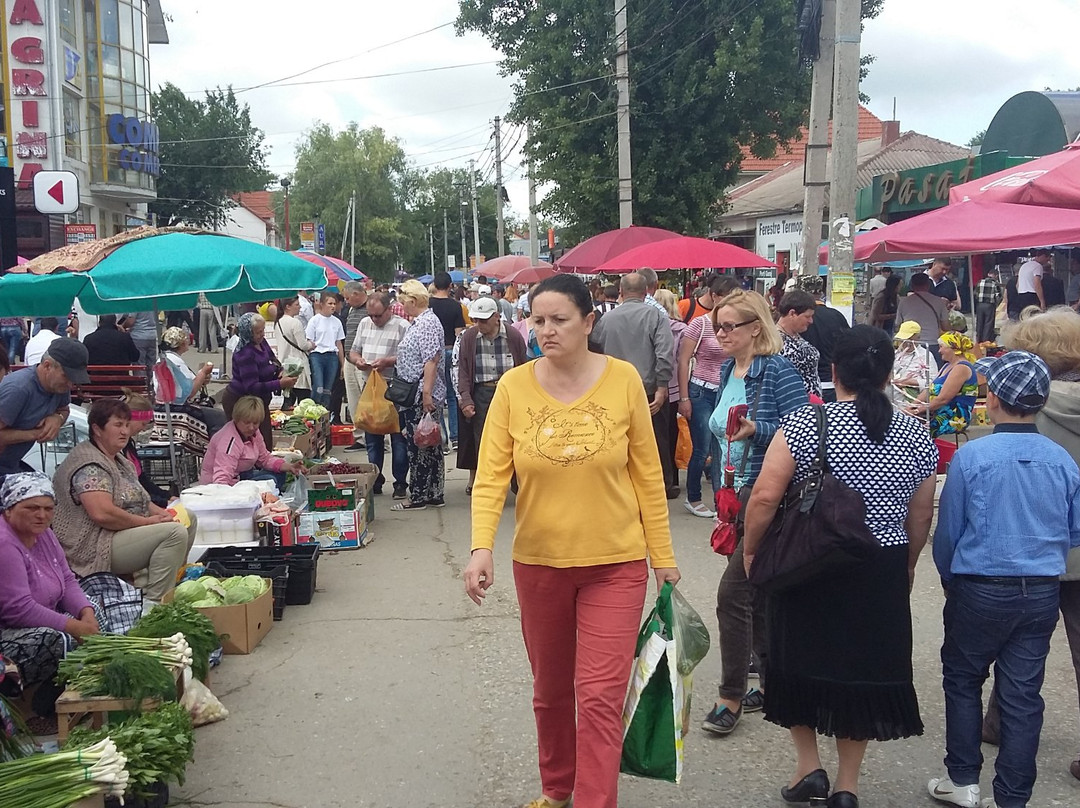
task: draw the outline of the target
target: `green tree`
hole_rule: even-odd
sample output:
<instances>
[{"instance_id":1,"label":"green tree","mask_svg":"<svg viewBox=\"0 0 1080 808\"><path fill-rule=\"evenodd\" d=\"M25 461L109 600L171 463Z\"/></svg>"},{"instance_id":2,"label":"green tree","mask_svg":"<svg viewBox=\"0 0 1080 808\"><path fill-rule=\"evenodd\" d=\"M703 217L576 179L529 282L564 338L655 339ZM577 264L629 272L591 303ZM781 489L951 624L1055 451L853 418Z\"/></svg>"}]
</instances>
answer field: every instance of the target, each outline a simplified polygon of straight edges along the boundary
<instances>
[{"instance_id":1,"label":"green tree","mask_svg":"<svg viewBox=\"0 0 1080 808\"><path fill-rule=\"evenodd\" d=\"M736 180L742 143L758 156L766 157L795 136L807 117L810 76L799 58L795 0L652 0L633 4L629 11L631 81L632 153L636 223L695 233L706 233L726 189ZM517 79L515 97L507 121L532 124L532 136L524 150L535 163L537 180L553 185L541 205L543 212L567 224L565 244L618 225L614 11L610 3L579 0L545 0L544 4L514 0L459 0L458 30L481 32L503 55L502 69ZM876 13L883 0L865 0L864 15Z\"/></svg>"},{"instance_id":2,"label":"green tree","mask_svg":"<svg viewBox=\"0 0 1080 808\"><path fill-rule=\"evenodd\" d=\"M298 244L299 222L319 220L325 227L328 254L336 255L341 251L350 196L356 192L355 241L357 267L376 279L389 281L398 262L402 243L406 237L406 203L412 178L401 143L377 127L362 129L354 122L338 133L325 123L316 123L296 146L296 168L290 191L290 244ZM349 232L344 257L349 258L351 236Z\"/></svg>"},{"instance_id":3,"label":"green tree","mask_svg":"<svg viewBox=\"0 0 1080 808\"><path fill-rule=\"evenodd\" d=\"M969 140L965 145L970 148L974 148L981 145L985 137L987 129L980 130L973 136Z\"/></svg>"},{"instance_id":4,"label":"green tree","mask_svg":"<svg viewBox=\"0 0 1080 808\"><path fill-rule=\"evenodd\" d=\"M248 105L238 104L232 89L208 91L205 100L190 99L175 85L166 82L151 98L155 121L159 128L161 172L157 185L158 199L149 205L161 224L185 224L212 228L224 223L229 209L235 205L231 198L235 193L265 189L272 177L266 169L266 154L263 131L252 125Z\"/></svg>"}]
</instances>

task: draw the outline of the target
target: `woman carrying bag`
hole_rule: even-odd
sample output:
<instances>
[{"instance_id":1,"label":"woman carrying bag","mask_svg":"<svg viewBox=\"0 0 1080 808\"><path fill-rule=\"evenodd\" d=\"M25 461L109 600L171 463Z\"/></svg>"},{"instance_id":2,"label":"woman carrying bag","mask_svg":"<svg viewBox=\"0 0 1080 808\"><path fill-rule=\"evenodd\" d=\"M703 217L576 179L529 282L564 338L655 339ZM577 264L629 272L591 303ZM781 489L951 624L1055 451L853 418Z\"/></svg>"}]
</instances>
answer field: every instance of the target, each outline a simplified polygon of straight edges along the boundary
<instances>
[{"instance_id":1,"label":"woman carrying bag","mask_svg":"<svg viewBox=\"0 0 1080 808\"><path fill-rule=\"evenodd\" d=\"M868 559L830 567L805 581L769 595L767 626L768 678L763 707L766 720L789 728L796 753L796 770L780 794L788 803L828 798L828 808L858 808L858 774L869 739L883 741L923 734L912 676L912 635L909 592L919 554L926 543L933 513L937 451L921 423L893 409L885 391L893 366L893 345L885 331L866 325L857 325L839 336L833 351L837 401L825 405L824 465L832 477L860 494L865 506L865 524L880 547ZM750 578L757 550L791 484L801 482L810 474L821 442L818 408L805 407L785 416L768 450L745 512L743 569ZM835 737L839 761L833 792L818 753L817 734Z\"/></svg>"},{"instance_id":2,"label":"woman carrying bag","mask_svg":"<svg viewBox=\"0 0 1080 808\"><path fill-rule=\"evenodd\" d=\"M301 368L300 372L293 387L285 393L284 407L289 410L297 401L309 398L311 394L310 362L308 356L314 345L306 336L304 327L298 317L300 307L298 295L282 301L278 309L281 313L273 326L278 342L279 359L284 368L295 364Z\"/></svg>"},{"instance_id":3,"label":"woman carrying bag","mask_svg":"<svg viewBox=\"0 0 1080 808\"><path fill-rule=\"evenodd\" d=\"M722 367L718 402L708 425L720 444L719 456L713 459L714 467L736 469L734 486L744 502L760 471L764 454L777 431L782 417L810 403L802 379L788 360L778 355L783 344L766 299L755 292L735 290L710 313L719 345L729 356ZM743 712L762 709L761 691L747 691L748 667L752 649L764 664L766 632L763 608L755 590L746 579L741 541L731 558L718 586L717 604L722 670L719 698L701 726L716 735L728 735L737 727ZM738 418L733 432L728 434L729 412L739 406L746 415ZM762 685L767 684L767 669L760 671Z\"/></svg>"}]
</instances>

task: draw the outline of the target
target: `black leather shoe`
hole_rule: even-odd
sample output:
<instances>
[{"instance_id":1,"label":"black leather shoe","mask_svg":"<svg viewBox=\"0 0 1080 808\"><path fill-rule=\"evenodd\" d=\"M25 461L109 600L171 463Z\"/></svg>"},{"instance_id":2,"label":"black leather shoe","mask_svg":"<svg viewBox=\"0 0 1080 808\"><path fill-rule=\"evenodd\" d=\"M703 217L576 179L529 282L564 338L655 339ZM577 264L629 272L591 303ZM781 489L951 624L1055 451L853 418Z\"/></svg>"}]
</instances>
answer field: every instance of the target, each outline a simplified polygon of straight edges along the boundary
<instances>
[{"instance_id":1,"label":"black leather shoe","mask_svg":"<svg viewBox=\"0 0 1080 808\"><path fill-rule=\"evenodd\" d=\"M859 808L859 801L856 795L847 791L839 791L830 795L826 803L827 808Z\"/></svg>"},{"instance_id":2,"label":"black leather shoe","mask_svg":"<svg viewBox=\"0 0 1080 808\"><path fill-rule=\"evenodd\" d=\"M784 800L791 803L807 803L813 798L825 799L829 793L830 785L828 775L824 769L817 769L808 774L792 787L781 787L781 795Z\"/></svg>"}]
</instances>

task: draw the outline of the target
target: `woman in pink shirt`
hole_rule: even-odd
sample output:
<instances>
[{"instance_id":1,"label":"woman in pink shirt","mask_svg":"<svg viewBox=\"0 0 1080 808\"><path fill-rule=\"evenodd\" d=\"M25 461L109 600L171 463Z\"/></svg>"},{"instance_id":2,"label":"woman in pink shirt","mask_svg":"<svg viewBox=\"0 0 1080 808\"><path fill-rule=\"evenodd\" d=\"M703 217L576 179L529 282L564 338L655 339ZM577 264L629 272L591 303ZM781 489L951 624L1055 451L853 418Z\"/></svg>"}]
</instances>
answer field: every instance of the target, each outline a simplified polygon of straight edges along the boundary
<instances>
[{"instance_id":1,"label":"woman in pink shirt","mask_svg":"<svg viewBox=\"0 0 1080 808\"><path fill-rule=\"evenodd\" d=\"M280 493L284 489L288 472L302 474L303 467L301 463L287 463L282 459L271 454L267 448L259 428L264 419L265 409L262 400L254 396L243 396L235 403L231 421L211 438L202 466L199 483L206 484L234 485L240 480L274 480Z\"/></svg>"},{"instance_id":2,"label":"woman in pink shirt","mask_svg":"<svg viewBox=\"0 0 1080 808\"><path fill-rule=\"evenodd\" d=\"M39 715L50 714L60 689L52 684L59 662L69 650L73 650L79 638L100 632L99 623L92 605L73 574L51 526L55 505L55 496L51 481L44 474L36 471L9 475L0 482L0 654L17 664L24 685L41 685L32 705Z\"/></svg>"}]
</instances>

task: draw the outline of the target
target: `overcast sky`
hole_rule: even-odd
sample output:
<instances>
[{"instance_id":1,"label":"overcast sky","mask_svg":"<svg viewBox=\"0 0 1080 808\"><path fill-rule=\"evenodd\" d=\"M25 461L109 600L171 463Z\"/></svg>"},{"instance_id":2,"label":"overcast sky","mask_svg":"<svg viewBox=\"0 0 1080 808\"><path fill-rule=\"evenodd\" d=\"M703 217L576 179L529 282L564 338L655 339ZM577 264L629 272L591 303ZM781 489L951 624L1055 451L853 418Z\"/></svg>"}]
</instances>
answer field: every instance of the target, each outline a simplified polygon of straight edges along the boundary
<instances>
[{"instance_id":1,"label":"overcast sky","mask_svg":"<svg viewBox=\"0 0 1080 808\"><path fill-rule=\"evenodd\" d=\"M170 81L193 95L208 87L232 85L237 91L275 80L276 85L239 92L272 149L268 168L278 175L292 171L295 142L316 120L340 129L354 120L364 127L378 125L400 139L416 166L464 166L471 157L492 177L490 140L492 119L508 111L511 80L498 74L498 55L480 36L455 37L451 24L457 13L457 0L396 0L387 4L370 0L307 0L301 3L267 0L162 0L172 44L151 49L153 85ZM998 108L1017 91L1080 87L1080 50L1073 41L1080 28L1080 0L885 0L884 12L866 26L862 50L877 57L862 90L871 96L870 109L881 118L891 118L894 98L903 131L911 129L961 145L987 126ZM505 181L514 211L527 211L526 189L519 154L507 156ZM512 147L521 133L504 128L505 147ZM428 70L378 78L373 75Z\"/></svg>"}]
</instances>

